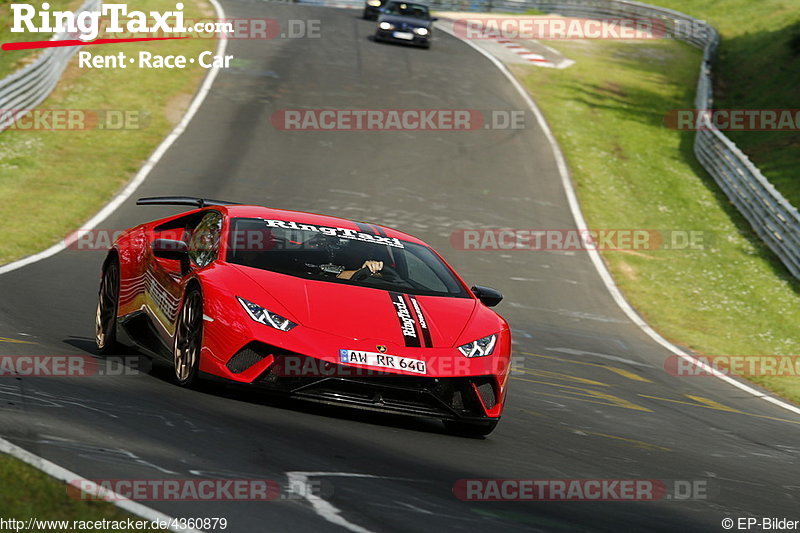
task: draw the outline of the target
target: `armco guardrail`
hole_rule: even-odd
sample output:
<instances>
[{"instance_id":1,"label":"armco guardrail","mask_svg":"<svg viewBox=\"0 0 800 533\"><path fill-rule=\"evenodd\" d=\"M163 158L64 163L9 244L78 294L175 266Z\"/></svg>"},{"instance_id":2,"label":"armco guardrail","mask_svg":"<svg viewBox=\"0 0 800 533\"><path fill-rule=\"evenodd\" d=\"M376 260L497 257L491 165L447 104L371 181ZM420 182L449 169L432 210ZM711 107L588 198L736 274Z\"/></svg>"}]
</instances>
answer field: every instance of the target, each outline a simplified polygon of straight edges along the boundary
<instances>
[{"instance_id":1,"label":"armco guardrail","mask_svg":"<svg viewBox=\"0 0 800 533\"><path fill-rule=\"evenodd\" d=\"M707 116L701 114L700 128L695 137L694 151L697 158L770 249L775 253L796 278L800 278L800 214L770 183L742 151L710 122ZM703 49L703 57L698 80L695 108L702 111L713 109L713 95L711 68L719 42L718 32L711 26L690 16L671 10L627 0L487 0L473 1L431 0L430 5L437 10L522 12L529 9L536 9L548 13L587 18L643 18L660 20L667 35Z\"/></svg>"},{"instance_id":2,"label":"armco guardrail","mask_svg":"<svg viewBox=\"0 0 800 533\"><path fill-rule=\"evenodd\" d=\"M34 61L21 69L0 80L0 131L5 129L27 110L36 106L46 99L55 87L73 54L78 50L77 46L46 48ZM99 10L102 0L87 0L77 11L77 13L89 10ZM63 32L54 36L51 40L76 39L76 36Z\"/></svg>"}]
</instances>

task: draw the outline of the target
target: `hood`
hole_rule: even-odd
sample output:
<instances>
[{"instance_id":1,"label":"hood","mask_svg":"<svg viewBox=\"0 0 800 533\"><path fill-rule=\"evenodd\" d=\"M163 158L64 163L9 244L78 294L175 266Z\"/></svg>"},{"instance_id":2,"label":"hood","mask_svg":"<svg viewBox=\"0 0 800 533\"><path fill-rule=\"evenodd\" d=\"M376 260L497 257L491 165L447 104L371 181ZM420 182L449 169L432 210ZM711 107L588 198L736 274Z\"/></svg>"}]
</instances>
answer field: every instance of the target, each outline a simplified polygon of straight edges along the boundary
<instances>
[{"instance_id":1,"label":"hood","mask_svg":"<svg viewBox=\"0 0 800 533\"><path fill-rule=\"evenodd\" d=\"M290 314L290 318L303 326L352 339L371 339L386 345L432 347L452 347L469 322L478 303L475 299L412 295L333 282L310 280L237 265L237 269L248 277ZM253 296L255 303L266 307L273 303L259 301Z\"/></svg>"},{"instance_id":2,"label":"hood","mask_svg":"<svg viewBox=\"0 0 800 533\"><path fill-rule=\"evenodd\" d=\"M422 27L430 29L432 25L432 21L428 19L422 19L413 17L398 15L381 15L379 18L379 22L385 21L402 27L404 24L408 27Z\"/></svg>"}]
</instances>

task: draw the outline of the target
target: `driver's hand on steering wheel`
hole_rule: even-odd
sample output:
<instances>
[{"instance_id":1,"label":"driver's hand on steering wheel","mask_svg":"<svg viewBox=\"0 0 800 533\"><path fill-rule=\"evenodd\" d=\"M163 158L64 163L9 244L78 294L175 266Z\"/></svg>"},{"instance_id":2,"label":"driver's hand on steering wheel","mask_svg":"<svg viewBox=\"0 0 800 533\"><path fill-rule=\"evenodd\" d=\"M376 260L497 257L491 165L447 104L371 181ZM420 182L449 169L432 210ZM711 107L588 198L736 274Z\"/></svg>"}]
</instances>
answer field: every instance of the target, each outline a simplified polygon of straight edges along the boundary
<instances>
[{"instance_id":1,"label":"driver's hand on steering wheel","mask_svg":"<svg viewBox=\"0 0 800 533\"><path fill-rule=\"evenodd\" d=\"M375 274L383 269L383 261L367 260L362 266L362 268L367 268L370 270L371 274Z\"/></svg>"},{"instance_id":2,"label":"driver's hand on steering wheel","mask_svg":"<svg viewBox=\"0 0 800 533\"><path fill-rule=\"evenodd\" d=\"M357 270L346 270L337 275L338 278L345 279L351 279L354 273L364 269L368 269L371 276L382 270L384 265L383 261L370 260L366 260L362 265L361 269Z\"/></svg>"}]
</instances>

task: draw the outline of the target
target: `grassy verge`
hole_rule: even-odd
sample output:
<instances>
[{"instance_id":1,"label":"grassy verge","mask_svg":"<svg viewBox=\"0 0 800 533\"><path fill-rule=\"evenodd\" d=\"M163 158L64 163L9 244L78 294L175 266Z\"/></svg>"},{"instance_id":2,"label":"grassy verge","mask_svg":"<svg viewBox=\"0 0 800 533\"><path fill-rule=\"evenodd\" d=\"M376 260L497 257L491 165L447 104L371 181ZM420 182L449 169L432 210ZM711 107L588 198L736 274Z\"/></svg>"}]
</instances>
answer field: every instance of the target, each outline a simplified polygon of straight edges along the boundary
<instances>
[{"instance_id":1,"label":"grassy verge","mask_svg":"<svg viewBox=\"0 0 800 533\"><path fill-rule=\"evenodd\" d=\"M619 285L639 312L666 337L699 353L717 355L800 354L800 339L796 334L800 313L797 296L800 285L776 262L694 158L691 150L693 134L666 129L662 122L665 110L691 107L701 54L697 50L679 42L548 42L577 63L564 71L521 66L514 69L541 107L568 159L583 210L590 227L695 230L705 231L705 249L690 251L653 250L602 253ZM800 402L800 377L757 377L756 382L796 402Z\"/></svg>"},{"instance_id":2,"label":"grassy verge","mask_svg":"<svg viewBox=\"0 0 800 533\"><path fill-rule=\"evenodd\" d=\"M720 31L722 40L715 72L716 107L736 109L795 109L799 108L798 73L800 69L800 5L794 0L722 0L702 2L695 0L651 0L655 4L683 12L711 23ZM728 132L729 137L752 159L765 175L787 198L794 206L800 206L800 131L758 132L740 132Z\"/></svg>"},{"instance_id":3,"label":"grassy verge","mask_svg":"<svg viewBox=\"0 0 800 533\"><path fill-rule=\"evenodd\" d=\"M69 521L69 525L65 527L56 526L49 528L55 531L74 532L86 531L85 528L73 527L75 521L93 521L102 520L127 521L130 517L137 521L142 519L134 517L107 502L77 499L68 496L67 485L50 477L18 460L6 455L0 455L0 478L3 482L0 486L0 518L21 520L27 523L29 519ZM122 528L115 531L156 531L152 529L136 529Z\"/></svg>"},{"instance_id":4,"label":"grassy verge","mask_svg":"<svg viewBox=\"0 0 800 533\"><path fill-rule=\"evenodd\" d=\"M31 40L48 40L53 34L27 34L12 33L10 29L13 23L12 12L10 6L12 2L0 0L0 43ZM0 79L24 66L38 54L38 50L22 50L18 51L0 51ZM52 10L75 10L82 4L82 0L51 0L49 3Z\"/></svg>"},{"instance_id":5,"label":"grassy verge","mask_svg":"<svg viewBox=\"0 0 800 533\"><path fill-rule=\"evenodd\" d=\"M41 107L49 109L104 110L124 110L144 119L124 130L102 130L98 129L49 131L8 130L0 134L0 234L14 237L0 239L0 265L40 250L57 242L91 216L132 176L182 115L205 72L196 63L185 69L140 69L132 64L124 69L79 69L74 58L56 90ZM107 45L90 50L96 54L111 55L122 51L129 57L136 57L141 49L163 55L178 54L196 58L201 51L214 50L218 41L207 39ZM186 20L207 18L215 13L205 0L185 1ZM171 0L141 0L136 7L141 11L167 11L175 7ZM21 38L16 33L13 40L32 40L30 36Z\"/></svg>"}]
</instances>

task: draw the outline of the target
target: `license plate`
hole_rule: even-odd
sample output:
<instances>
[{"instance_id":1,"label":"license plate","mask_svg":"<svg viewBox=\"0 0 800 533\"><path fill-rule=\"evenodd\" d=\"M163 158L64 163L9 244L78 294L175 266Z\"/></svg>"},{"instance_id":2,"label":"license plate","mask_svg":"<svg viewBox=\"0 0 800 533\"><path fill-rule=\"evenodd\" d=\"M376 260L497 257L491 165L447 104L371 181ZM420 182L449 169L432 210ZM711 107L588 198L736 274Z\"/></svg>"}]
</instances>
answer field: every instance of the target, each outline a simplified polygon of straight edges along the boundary
<instances>
[{"instance_id":1,"label":"license plate","mask_svg":"<svg viewBox=\"0 0 800 533\"><path fill-rule=\"evenodd\" d=\"M422 374L426 374L426 361L382 353L340 349L340 362L348 364L357 364Z\"/></svg>"},{"instance_id":2,"label":"license plate","mask_svg":"<svg viewBox=\"0 0 800 533\"><path fill-rule=\"evenodd\" d=\"M393 36L398 39L409 40L413 40L414 35L412 34L414 33L406 32L395 32L394 31Z\"/></svg>"}]
</instances>

